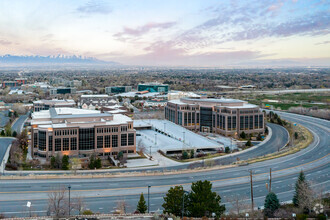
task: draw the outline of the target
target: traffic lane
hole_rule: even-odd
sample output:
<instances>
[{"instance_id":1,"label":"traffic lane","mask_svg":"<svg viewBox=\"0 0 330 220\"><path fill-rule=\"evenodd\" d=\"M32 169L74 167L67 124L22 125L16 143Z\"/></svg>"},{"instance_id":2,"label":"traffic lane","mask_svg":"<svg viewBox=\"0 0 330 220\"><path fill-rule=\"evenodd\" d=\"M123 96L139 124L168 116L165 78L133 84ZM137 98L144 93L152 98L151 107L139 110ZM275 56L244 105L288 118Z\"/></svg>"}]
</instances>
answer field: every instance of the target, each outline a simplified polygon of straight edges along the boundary
<instances>
[{"instance_id":1,"label":"traffic lane","mask_svg":"<svg viewBox=\"0 0 330 220\"><path fill-rule=\"evenodd\" d=\"M23 115L18 118L12 126L12 130L18 132L16 133L21 133L21 129L23 126L25 121L28 117L28 113L25 115Z\"/></svg>"},{"instance_id":2,"label":"traffic lane","mask_svg":"<svg viewBox=\"0 0 330 220\"><path fill-rule=\"evenodd\" d=\"M13 140L13 138L0 138L0 163L1 163L5 154L7 150L7 149L12 142Z\"/></svg>"},{"instance_id":3,"label":"traffic lane","mask_svg":"<svg viewBox=\"0 0 330 220\"><path fill-rule=\"evenodd\" d=\"M99 197L91 197L83 198L84 194L78 194L82 197L86 207L90 209L94 212L107 213L114 211L119 201L124 201L127 205L127 212L134 212L141 192L145 193L145 197L147 200L147 189L145 186L144 190L140 190L136 195L108 196L102 197L102 191ZM30 200L27 197L25 200L15 201L0 201L0 213L3 213L7 216L13 215L18 216L28 216L29 212L26 206L27 201L32 201L32 213L40 215L45 215L47 211L47 199ZM241 200L247 204L250 204L250 185L248 181L247 183L222 187L213 187L213 190L220 194L222 198L222 201L226 206L229 209L231 205L229 201L234 195L239 195ZM272 182L272 190L277 194L280 201L285 202L292 200L295 181L297 180L298 175L293 175L286 178L274 178ZM312 181L313 185L318 188L323 188L324 192L329 191L328 182L329 184L329 167L325 173L323 167L322 169L305 173L308 180ZM268 181L254 181L253 184L255 204L255 207L263 206L264 200L268 192L265 185ZM162 209L163 197L166 193L154 193L151 187L150 202L150 207L152 211ZM74 199L77 195L72 194L71 194ZM324 172L321 175L318 171Z\"/></svg>"},{"instance_id":4,"label":"traffic lane","mask_svg":"<svg viewBox=\"0 0 330 220\"><path fill-rule=\"evenodd\" d=\"M71 184L71 191L72 195L78 194L87 197L112 196L123 195L138 194L146 190L147 187L150 183L146 181L143 185L137 186L132 181L128 187L112 187L111 184L105 184L101 182L94 182L94 186L89 189L85 186L76 184ZM250 182L249 175L242 178L232 178L228 180L213 180L206 176L200 178L184 180L175 182L171 184L167 182L165 185L163 181L154 182L152 186L154 192L162 193L167 191L171 187L177 185L183 185L186 190L189 190L191 183L200 180L206 180L212 181L214 187L223 189L227 187L234 190L236 186L240 190L242 185ZM67 188L69 184L61 184L53 188L46 185L39 185L36 192L31 189L22 187L11 187L8 185L3 188L7 190L0 192L0 201L5 200L19 200L22 198L28 198L32 200L46 198L50 190L58 190L60 185L60 187ZM316 175L315 182L319 182L323 179L316 179L319 178L326 178L330 172L330 168L327 163L323 165L309 170L305 170L306 176L313 179L314 177L309 177L311 174ZM274 181L277 180L280 182L290 181L289 182L295 181L301 169L297 169L294 173L284 173L280 175L275 173L272 174ZM268 172L264 175L253 175L253 179L257 184L268 182ZM18 191L23 190L25 191Z\"/></svg>"}]
</instances>

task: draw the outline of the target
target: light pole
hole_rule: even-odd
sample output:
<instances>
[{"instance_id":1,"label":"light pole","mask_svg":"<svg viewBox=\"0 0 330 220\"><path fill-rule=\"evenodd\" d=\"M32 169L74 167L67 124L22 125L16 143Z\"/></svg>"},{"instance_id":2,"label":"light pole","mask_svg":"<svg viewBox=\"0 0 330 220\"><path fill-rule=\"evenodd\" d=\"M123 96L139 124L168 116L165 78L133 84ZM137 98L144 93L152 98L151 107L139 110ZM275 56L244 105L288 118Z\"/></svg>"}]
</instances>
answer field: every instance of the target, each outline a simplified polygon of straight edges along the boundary
<instances>
[{"instance_id":1,"label":"light pole","mask_svg":"<svg viewBox=\"0 0 330 220\"><path fill-rule=\"evenodd\" d=\"M157 134L155 134L155 145L157 145Z\"/></svg>"},{"instance_id":2,"label":"light pole","mask_svg":"<svg viewBox=\"0 0 330 220\"><path fill-rule=\"evenodd\" d=\"M184 212L184 200L185 194L188 194L188 192L184 190L183 189L183 194L182 207L182 218L183 220Z\"/></svg>"},{"instance_id":3,"label":"light pole","mask_svg":"<svg viewBox=\"0 0 330 220\"><path fill-rule=\"evenodd\" d=\"M151 158L151 148L152 146L150 144L150 150L149 155L150 153L150 160Z\"/></svg>"},{"instance_id":4,"label":"light pole","mask_svg":"<svg viewBox=\"0 0 330 220\"><path fill-rule=\"evenodd\" d=\"M182 152L183 153L185 142L185 131L181 132L183 133L183 139Z\"/></svg>"},{"instance_id":5,"label":"light pole","mask_svg":"<svg viewBox=\"0 0 330 220\"><path fill-rule=\"evenodd\" d=\"M166 133L166 122L164 122L164 133Z\"/></svg>"},{"instance_id":6,"label":"light pole","mask_svg":"<svg viewBox=\"0 0 330 220\"><path fill-rule=\"evenodd\" d=\"M251 210L253 213L254 209L254 205L253 192L253 181L252 170L249 170L250 174L250 179L251 193Z\"/></svg>"},{"instance_id":7,"label":"light pole","mask_svg":"<svg viewBox=\"0 0 330 220\"><path fill-rule=\"evenodd\" d=\"M150 213L150 187L152 186L148 185L148 213Z\"/></svg>"},{"instance_id":8,"label":"light pole","mask_svg":"<svg viewBox=\"0 0 330 220\"><path fill-rule=\"evenodd\" d=\"M70 216L71 209L70 198L70 193L71 187L69 184L68 188L69 192L69 218Z\"/></svg>"}]
</instances>

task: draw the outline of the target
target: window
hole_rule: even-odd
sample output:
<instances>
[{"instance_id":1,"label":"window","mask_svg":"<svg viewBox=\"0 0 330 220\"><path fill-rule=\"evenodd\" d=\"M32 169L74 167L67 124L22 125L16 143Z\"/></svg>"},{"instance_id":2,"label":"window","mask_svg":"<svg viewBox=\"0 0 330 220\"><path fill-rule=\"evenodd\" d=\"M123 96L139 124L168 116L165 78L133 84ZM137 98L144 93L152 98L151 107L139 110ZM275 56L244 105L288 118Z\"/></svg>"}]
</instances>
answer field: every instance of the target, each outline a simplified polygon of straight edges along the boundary
<instances>
[{"instance_id":1,"label":"window","mask_svg":"<svg viewBox=\"0 0 330 220\"><path fill-rule=\"evenodd\" d=\"M70 146L71 150L77 150L77 139L78 138L74 137L72 138L71 139L71 148Z\"/></svg>"},{"instance_id":2,"label":"window","mask_svg":"<svg viewBox=\"0 0 330 220\"><path fill-rule=\"evenodd\" d=\"M253 116L251 116L253 115L249 116L249 129L252 130L253 128Z\"/></svg>"},{"instance_id":3,"label":"window","mask_svg":"<svg viewBox=\"0 0 330 220\"><path fill-rule=\"evenodd\" d=\"M232 117L230 116L228 116L228 130L232 130Z\"/></svg>"},{"instance_id":4,"label":"window","mask_svg":"<svg viewBox=\"0 0 330 220\"><path fill-rule=\"evenodd\" d=\"M38 145L39 149L39 150L44 151L46 151L46 131L39 131L38 133L39 147Z\"/></svg>"},{"instance_id":5,"label":"window","mask_svg":"<svg viewBox=\"0 0 330 220\"><path fill-rule=\"evenodd\" d=\"M69 149L69 138L63 138L63 151L68 151Z\"/></svg>"},{"instance_id":6,"label":"window","mask_svg":"<svg viewBox=\"0 0 330 220\"><path fill-rule=\"evenodd\" d=\"M35 148L36 147L38 146L38 133L34 133L34 136L33 134L34 138L33 142L35 143L33 143Z\"/></svg>"},{"instance_id":7,"label":"window","mask_svg":"<svg viewBox=\"0 0 330 220\"><path fill-rule=\"evenodd\" d=\"M259 115L259 128L263 128L263 121L264 123L263 119L263 115Z\"/></svg>"},{"instance_id":8,"label":"window","mask_svg":"<svg viewBox=\"0 0 330 220\"><path fill-rule=\"evenodd\" d=\"M127 131L127 126L121 126L121 131L123 132Z\"/></svg>"},{"instance_id":9,"label":"window","mask_svg":"<svg viewBox=\"0 0 330 220\"><path fill-rule=\"evenodd\" d=\"M55 151L61 151L61 139L60 138L56 138L55 141Z\"/></svg>"},{"instance_id":10,"label":"window","mask_svg":"<svg viewBox=\"0 0 330 220\"><path fill-rule=\"evenodd\" d=\"M121 134L121 146L127 146L127 134Z\"/></svg>"},{"instance_id":11,"label":"window","mask_svg":"<svg viewBox=\"0 0 330 220\"><path fill-rule=\"evenodd\" d=\"M255 129L259 128L258 117L259 119L258 115L255 115L254 118L254 125Z\"/></svg>"},{"instance_id":12,"label":"window","mask_svg":"<svg viewBox=\"0 0 330 220\"><path fill-rule=\"evenodd\" d=\"M112 147L118 147L118 135L112 135Z\"/></svg>"},{"instance_id":13,"label":"window","mask_svg":"<svg viewBox=\"0 0 330 220\"><path fill-rule=\"evenodd\" d=\"M134 133L129 133L128 136L128 145L134 145Z\"/></svg>"},{"instance_id":14,"label":"window","mask_svg":"<svg viewBox=\"0 0 330 220\"><path fill-rule=\"evenodd\" d=\"M97 148L103 148L103 136L97 136Z\"/></svg>"},{"instance_id":15,"label":"window","mask_svg":"<svg viewBox=\"0 0 330 220\"><path fill-rule=\"evenodd\" d=\"M244 129L247 130L248 128L248 124L249 116L244 116L244 125L245 123Z\"/></svg>"},{"instance_id":16,"label":"window","mask_svg":"<svg viewBox=\"0 0 330 220\"><path fill-rule=\"evenodd\" d=\"M111 143L110 141L111 137L110 135L106 135L105 138L105 148L110 148L111 146L110 142Z\"/></svg>"},{"instance_id":17,"label":"window","mask_svg":"<svg viewBox=\"0 0 330 220\"><path fill-rule=\"evenodd\" d=\"M94 128L83 128L79 129L79 150L90 150L94 149L95 145L95 132Z\"/></svg>"},{"instance_id":18,"label":"window","mask_svg":"<svg viewBox=\"0 0 330 220\"><path fill-rule=\"evenodd\" d=\"M233 116L232 128L235 130L236 128L236 116Z\"/></svg>"},{"instance_id":19,"label":"window","mask_svg":"<svg viewBox=\"0 0 330 220\"><path fill-rule=\"evenodd\" d=\"M240 130L244 130L244 116L240 116Z\"/></svg>"},{"instance_id":20,"label":"window","mask_svg":"<svg viewBox=\"0 0 330 220\"><path fill-rule=\"evenodd\" d=\"M49 141L48 146L48 150L51 151L53 150L53 136L49 136L48 143Z\"/></svg>"}]
</instances>

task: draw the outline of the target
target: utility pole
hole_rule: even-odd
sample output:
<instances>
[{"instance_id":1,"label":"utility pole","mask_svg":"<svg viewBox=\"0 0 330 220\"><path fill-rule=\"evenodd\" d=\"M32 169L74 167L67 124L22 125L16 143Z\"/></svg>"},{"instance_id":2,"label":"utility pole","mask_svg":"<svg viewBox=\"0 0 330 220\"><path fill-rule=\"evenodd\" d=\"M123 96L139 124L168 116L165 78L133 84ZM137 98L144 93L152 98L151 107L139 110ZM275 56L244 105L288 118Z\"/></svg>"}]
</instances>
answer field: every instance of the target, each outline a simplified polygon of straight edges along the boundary
<instances>
[{"instance_id":1,"label":"utility pole","mask_svg":"<svg viewBox=\"0 0 330 220\"><path fill-rule=\"evenodd\" d=\"M272 168L270 168L269 181L269 192L271 192L271 188L272 174Z\"/></svg>"},{"instance_id":2,"label":"utility pole","mask_svg":"<svg viewBox=\"0 0 330 220\"><path fill-rule=\"evenodd\" d=\"M70 216L71 212L70 214L71 210L70 197L70 193L71 187L69 184L68 188L69 192L69 218Z\"/></svg>"},{"instance_id":3,"label":"utility pole","mask_svg":"<svg viewBox=\"0 0 330 220\"><path fill-rule=\"evenodd\" d=\"M148 213L150 213L150 187L152 186L148 185Z\"/></svg>"},{"instance_id":4,"label":"utility pole","mask_svg":"<svg viewBox=\"0 0 330 220\"><path fill-rule=\"evenodd\" d=\"M251 193L251 212L255 211L254 210L254 206L253 191L253 181L252 170L249 170L250 174L250 179Z\"/></svg>"}]
</instances>

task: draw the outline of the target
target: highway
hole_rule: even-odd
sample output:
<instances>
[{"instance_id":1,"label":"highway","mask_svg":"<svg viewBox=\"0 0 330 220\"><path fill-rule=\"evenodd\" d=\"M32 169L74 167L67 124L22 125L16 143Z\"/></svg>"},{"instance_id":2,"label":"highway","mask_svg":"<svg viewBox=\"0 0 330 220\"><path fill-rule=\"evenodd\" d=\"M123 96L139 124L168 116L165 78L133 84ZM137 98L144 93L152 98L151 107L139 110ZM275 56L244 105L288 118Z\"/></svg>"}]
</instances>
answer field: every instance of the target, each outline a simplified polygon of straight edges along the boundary
<instances>
[{"instance_id":1,"label":"highway","mask_svg":"<svg viewBox=\"0 0 330 220\"><path fill-rule=\"evenodd\" d=\"M255 208L262 206L267 192L265 185L268 181L268 176L269 168L273 169L272 189L278 196L281 202L289 202L292 198L295 182L300 171L304 169L307 179L311 181L313 187L317 190L321 190L325 193L330 191L329 177L330 169L329 162L330 158L329 153L329 141L330 122L306 116L277 112L281 117L302 125L310 129L314 136L313 142L306 148L295 154L275 159L252 164L245 166L194 173L174 175L169 175L110 178L88 179L90 178L78 179L27 180L0 180L0 213L4 213L7 216L28 216L28 211L25 206L27 201L32 201L32 207L31 211L35 214L44 215L47 213L47 204L48 192L60 186L66 187L71 184L71 194L73 198L78 196L83 198L87 208L95 212L108 213L114 210L118 201L125 200L128 206L126 211L130 212L134 211L141 192L147 193L147 186L151 185L150 203L152 212L160 209L163 202L162 198L171 185L183 185L187 191L191 183L198 180L210 180L213 184L214 190L220 194L228 209L230 207L229 200L232 196L237 195L249 205L250 199L249 169L253 170L253 184L255 203ZM271 148L272 144L267 146Z\"/></svg>"}]
</instances>

